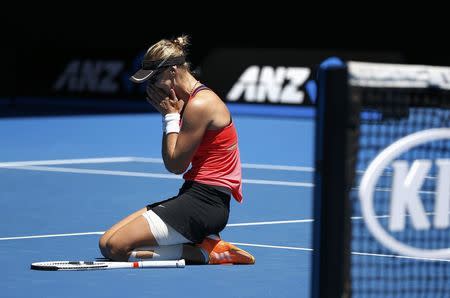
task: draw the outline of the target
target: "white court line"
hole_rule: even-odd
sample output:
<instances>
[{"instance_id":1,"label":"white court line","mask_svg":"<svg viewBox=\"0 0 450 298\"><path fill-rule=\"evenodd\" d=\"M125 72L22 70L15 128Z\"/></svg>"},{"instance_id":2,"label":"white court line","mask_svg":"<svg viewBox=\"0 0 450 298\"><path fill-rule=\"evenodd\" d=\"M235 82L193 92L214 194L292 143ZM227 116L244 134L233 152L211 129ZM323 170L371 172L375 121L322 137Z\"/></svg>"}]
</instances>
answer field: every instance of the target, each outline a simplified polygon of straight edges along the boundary
<instances>
[{"instance_id":1,"label":"white court line","mask_svg":"<svg viewBox=\"0 0 450 298\"><path fill-rule=\"evenodd\" d=\"M391 192L392 190L392 188L377 188L379 187L375 188L375 191L386 192ZM436 194L436 192L434 191L418 191L418 193L425 194ZM352 188L352 190L357 190L360 188Z\"/></svg>"},{"instance_id":2,"label":"white court line","mask_svg":"<svg viewBox=\"0 0 450 298\"><path fill-rule=\"evenodd\" d=\"M42 238L63 237L70 236L93 235L102 234L106 231L98 231L94 232L73 233L63 234L54 234L44 235L24 236L12 237L0 238L0 242L2 240L14 240L27 239ZM267 225L284 224L295 223L308 222L313 220L307 219L305 220L295 220L275 221L253 222L243 223L227 224L226 227L246 226Z\"/></svg>"},{"instance_id":3,"label":"white court line","mask_svg":"<svg viewBox=\"0 0 450 298\"><path fill-rule=\"evenodd\" d=\"M96 232L86 232L76 233L56 234L40 235L26 236L8 237L0 238L0 241L11 240L33 239L41 238L45 238L64 237L75 236L94 235L101 235L105 232L103 231L100 231Z\"/></svg>"},{"instance_id":4,"label":"white court line","mask_svg":"<svg viewBox=\"0 0 450 298\"><path fill-rule=\"evenodd\" d=\"M300 220L295 220L275 221L259 222L249 223L245 223L227 224L226 227L244 226L263 225L285 224L294 223L309 223L314 222L314 219L302 219ZM364 218L361 216L354 216L350 218L352 219L350 220L361 220ZM375 216L375 218L387 218L392 217L389 215L377 215L379 216ZM429 215L433 215L436 213L434 212L427 212L424 214ZM410 216L408 213L406 216Z\"/></svg>"},{"instance_id":5,"label":"white court line","mask_svg":"<svg viewBox=\"0 0 450 298\"><path fill-rule=\"evenodd\" d=\"M247 163L243 163L241 164L242 168L257 169L275 170L288 171L313 172L314 172L314 168L310 167L293 166L283 165L261 164ZM159 163L163 163L163 160L158 158L149 158L135 157L134 156L133 161L140 162Z\"/></svg>"},{"instance_id":6,"label":"white court line","mask_svg":"<svg viewBox=\"0 0 450 298\"><path fill-rule=\"evenodd\" d=\"M314 187L314 183L300 182L278 181L270 180L264 180L246 179L242 179L243 184L244 183L251 184L255 184L274 185L287 186L306 187L310 187L310 188Z\"/></svg>"},{"instance_id":7,"label":"white court line","mask_svg":"<svg viewBox=\"0 0 450 298\"><path fill-rule=\"evenodd\" d=\"M179 177L171 174L164 174L148 173L121 171L95 170L71 168L58 168L59 170L49 167L40 167L40 169L36 166L62 165L67 164L90 164L105 163L128 162L142 162L163 164L163 160L159 158L127 157L112 157L110 158L96 158L74 159L46 160L11 162L6 162L0 163L0 168L31 170L37 170L59 172L97 174L124 176L143 177L156 178L179 179ZM288 166L279 165L242 163L242 168L275 170L292 171L306 172L314 172L314 168L310 167ZM307 187L311 188L314 187L314 183L280 181L264 180L243 179L243 183L254 184L276 185L289 186ZM389 192L393 189L387 188L375 188L376 191ZM433 191L418 191L422 194L437 194ZM354 190L359 190L358 186L351 189ZM358 169L357 173L362 173L364 172ZM429 177L430 179L436 177Z\"/></svg>"},{"instance_id":8,"label":"white court line","mask_svg":"<svg viewBox=\"0 0 450 298\"><path fill-rule=\"evenodd\" d=\"M134 161L134 157L114 157L112 158L96 158L74 159L47 160L26 161L12 162L4 162L0 163L0 168L5 167L12 167L33 166L40 166L38 165L46 166L53 165L76 164L88 164L107 163L126 162L130 162Z\"/></svg>"},{"instance_id":9,"label":"white court line","mask_svg":"<svg viewBox=\"0 0 450 298\"><path fill-rule=\"evenodd\" d=\"M73 236L96 235L102 235L105 231L100 231L98 232L93 232L75 233L63 234L41 235L30 236L14 237L0 238L0 240L13 240L26 239L45 238L62 237ZM450 262L450 260L446 259L435 259L415 257L399 255L381 254L368 253L360 252L350 252L354 255L376 257L380 257L397 258L414 260L425 261L431 261ZM313 249L309 248L299 247L283 246L260 244L256 244L236 242L229 242L235 245L244 246L265 248L284 249L288 250L313 251Z\"/></svg>"},{"instance_id":10,"label":"white court line","mask_svg":"<svg viewBox=\"0 0 450 298\"><path fill-rule=\"evenodd\" d=\"M399 255L381 254L368 253L360 252L352 252L353 255L367 256L376 257L383 257L394 258L409 259L421 261L435 261L446 262L450 262L450 260L448 259L441 259L429 258L415 257Z\"/></svg>"},{"instance_id":11,"label":"white court line","mask_svg":"<svg viewBox=\"0 0 450 298\"><path fill-rule=\"evenodd\" d=\"M139 162L150 163L154 163L163 164L163 159L161 158L151 158L137 157L133 157L133 162Z\"/></svg>"},{"instance_id":12,"label":"white court line","mask_svg":"<svg viewBox=\"0 0 450 298\"><path fill-rule=\"evenodd\" d=\"M233 242L229 242L232 244L243 246L259 247L266 248L274 248L281 249L294 250L309 251L313 251L313 249L309 248L296 247L282 246L267 245L261 244L253 244L245 243Z\"/></svg>"},{"instance_id":13,"label":"white court line","mask_svg":"<svg viewBox=\"0 0 450 298\"><path fill-rule=\"evenodd\" d=\"M275 165L263 164L257 164L243 163L241 164L242 168L259 169L276 170L289 171L310 172L314 172L314 168L310 167L292 166Z\"/></svg>"},{"instance_id":14,"label":"white court line","mask_svg":"<svg viewBox=\"0 0 450 298\"><path fill-rule=\"evenodd\" d=\"M393 174L393 172L385 172L387 173L383 173L379 176L383 177L383 176L387 177L391 177ZM433 176L428 176L430 175L424 177L427 179L437 179L437 177ZM356 172L359 174L363 174L366 172L363 170L357 170Z\"/></svg>"},{"instance_id":15,"label":"white court line","mask_svg":"<svg viewBox=\"0 0 450 298\"><path fill-rule=\"evenodd\" d=\"M87 164L104 163L127 162L137 162L152 163L163 164L163 160L160 158L127 157L126 157L112 157L108 158L95 158L73 159L45 160L28 161L8 162L0 162L0 168L18 167L27 166L48 166L53 165L76 164ZM314 168L310 167L293 166L283 165L259 164L245 163L241 163L242 168L259 169L273 170L290 171L310 172L314 172Z\"/></svg>"},{"instance_id":16,"label":"white court line","mask_svg":"<svg viewBox=\"0 0 450 298\"><path fill-rule=\"evenodd\" d=\"M362 256L379 257L395 258L408 259L422 261L431 261L450 262L450 260L446 259L433 259L429 258L413 257L400 255L380 254L369 253L357 252L351 252L351 254L356 255ZM231 243L240 246L258 247L265 248L270 248L283 249L292 250L311 251L312 253L313 249L311 248L294 247L286 246L276 246L272 245L256 244L245 243L233 242L229 242Z\"/></svg>"},{"instance_id":17,"label":"white court line","mask_svg":"<svg viewBox=\"0 0 450 298\"><path fill-rule=\"evenodd\" d=\"M182 179L182 176L180 175L157 173L132 172L126 171L95 170L91 169L68 168L60 167L32 166L23 166L17 167L13 166L9 166L4 168L13 169L27 170L38 171L61 172L69 173L88 174L106 175L117 176L142 177L153 178L176 179ZM296 182L268 180L242 179L242 182L248 184L254 184L275 185L286 186L307 187L311 187L315 186L312 183Z\"/></svg>"},{"instance_id":18,"label":"white court line","mask_svg":"<svg viewBox=\"0 0 450 298\"><path fill-rule=\"evenodd\" d=\"M177 179L182 179L182 177L174 174L152 173L137 172L121 171L99 170L89 169L69 168L59 167L33 166L29 166L13 167L11 166L6 168L13 169L27 170L38 171L61 172L68 173L91 174L103 175L120 176L141 177L154 178Z\"/></svg>"},{"instance_id":19,"label":"white court line","mask_svg":"<svg viewBox=\"0 0 450 298\"><path fill-rule=\"evenodd\" d=\"M388 218L392 216L390 215L377 215L379 216L375 216L375 218ZM350 218L353 220L359 220L364 218L361 216L355 216ZM424 214L429 215L434 215L437 213L433 212L427 212ZM412 216L409 214L404 215L407 217L408 217ZM449 213L450 215L450 212Z\"/></svg>"},{"instance_id":20,"label":"white court line","mask_svg":"<svg viewBox=\"0 0 450 298\"><path fill-rule=\"evenodd\" d=\"M113 157L109 158L95 158L73 159L47 160L12 162L6 162L0 163L0 168L6 168L30 170L39 170L37 166L61 165L68 164L90 164L105 163L128 162L142 162L163 164L163 160L159 158L129 157ZM171 174L162 174L146 173L122 171L94 170L70 168L58 168L66 170L51 170L54 168L46 167L41 167L40 170L47 171L77 173L85 173L111 175L125 176L144 177L157 178L180 179ZM245 168L275 170L292 171L309 172L314 172L314 168L310 167L290 166L281 165L261 164L243 163L241 167ZM263 180L243 179L243 183L256 184L283 185L288 186L310 187L314 187L313 183L277 181ZM391 188L377 188L376 191L390 192ZM419 191L419 193L432 194L436 193L432 191ZM357 173L362 173L364 172L358 169ZM352 189L357 191L357 187Z\"/></svg>"},{"instance_id":21,"label":"white court line","mask_svg":"<svg viewBox=\"0 0 450 298\"><path fill-rule=\"evenodd\" d=\"M247 226L266 225L283 224L296 223L300 223L313 222L313 219L305 219L301 220L295 220L277 221L262 222L246 223L241 223L231 224L227 224L226 227Z\"/></svg>"}]
</instances>

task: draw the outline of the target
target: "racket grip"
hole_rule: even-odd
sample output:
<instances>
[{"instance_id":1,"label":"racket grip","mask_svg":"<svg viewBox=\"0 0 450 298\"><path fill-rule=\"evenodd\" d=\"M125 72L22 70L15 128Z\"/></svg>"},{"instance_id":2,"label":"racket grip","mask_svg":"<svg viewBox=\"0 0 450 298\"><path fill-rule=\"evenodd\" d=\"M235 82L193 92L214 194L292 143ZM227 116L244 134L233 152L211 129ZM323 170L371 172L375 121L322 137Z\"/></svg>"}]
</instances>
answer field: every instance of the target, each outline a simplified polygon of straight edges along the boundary
<instances>
[{"instance_id":1,"label":"racket grip","mask_svg":"<svg viewBox=\"0 0 450 298\"><path fill-rule=\"evenodd\" d=\"M144 261L134 262L134 267L137 268L152 268L156 267L161 268L184 268L185 266L185 262L184 258L179 260L168 260L148 261Z\"/></svg>"}]
</instances>

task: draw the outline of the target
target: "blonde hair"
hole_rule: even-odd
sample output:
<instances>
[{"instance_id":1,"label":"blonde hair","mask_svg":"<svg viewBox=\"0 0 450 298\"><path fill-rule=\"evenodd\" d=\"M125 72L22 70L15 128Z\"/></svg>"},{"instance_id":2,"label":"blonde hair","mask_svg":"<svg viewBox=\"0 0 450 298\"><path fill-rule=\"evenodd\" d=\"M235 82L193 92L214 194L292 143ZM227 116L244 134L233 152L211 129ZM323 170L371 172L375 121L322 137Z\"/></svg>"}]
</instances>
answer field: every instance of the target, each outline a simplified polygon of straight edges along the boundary
<instances>
[{"instance_id":1,"label":"blonde hair","mask_svg":"<svg viewBox=\"0 0 450 298\"><path fill-rule=\"evenodd\" d=\"M187 48L190 44L188 35L183 35L173 39L163 39L159 41L150 47L145 54L144 59L150 61L154 61L168 58L172 58L182 56L187 56ZM182 65L188 69L189 69L189 63L186 62Z\"/></svg>"}]
</instances>

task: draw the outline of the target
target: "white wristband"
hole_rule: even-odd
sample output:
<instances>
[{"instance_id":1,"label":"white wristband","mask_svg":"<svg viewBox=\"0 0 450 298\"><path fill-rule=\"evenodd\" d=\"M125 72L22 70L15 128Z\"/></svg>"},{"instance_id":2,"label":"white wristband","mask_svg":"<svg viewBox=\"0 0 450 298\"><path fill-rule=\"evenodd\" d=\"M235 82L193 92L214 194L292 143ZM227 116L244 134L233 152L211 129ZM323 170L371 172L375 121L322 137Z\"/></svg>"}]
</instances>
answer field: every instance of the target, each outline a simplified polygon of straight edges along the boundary
<instances>
[{"instance_id":1,"label":"white wristband","mask_svg":"<svg viewBox=\"0 0 450 298\"><path fill-rule=\"evenodd\" d=\"M179 133L180 131L180 123L179 125L180 119L180 114L178 113L168 113L170 114L166 114L163 118L163 132L167 134L172 133Z\"/></svg>"}]
</instances>

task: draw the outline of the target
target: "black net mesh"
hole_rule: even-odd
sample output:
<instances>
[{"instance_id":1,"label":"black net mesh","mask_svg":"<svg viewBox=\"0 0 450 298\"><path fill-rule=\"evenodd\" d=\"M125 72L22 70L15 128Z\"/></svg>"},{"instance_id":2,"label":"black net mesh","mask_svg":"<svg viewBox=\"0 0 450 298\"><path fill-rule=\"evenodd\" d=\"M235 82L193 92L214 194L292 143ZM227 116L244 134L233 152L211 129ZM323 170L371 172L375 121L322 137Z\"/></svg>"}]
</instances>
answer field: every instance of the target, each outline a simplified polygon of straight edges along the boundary
<instances>
[{"instance_id":1,"label":"black net mesh","mask_svg":"<svg viewBox=\"0 0 450 298\"><path fill-rule=\"evenodd\" d=\"M394 142L410 134L432 128L450 128L450 91L433 89L407 89L350 87L350 92L353 101L361 103L359 136L357 142L358 150L356 166L357 170L350 195L352 211L351 228L352 232L351 243L351 270L350 274L352 297L450 297L450 261L413 258L409 258L387 248L373 237L362 217L360 199L358 193L360 180L372 160L382 151ZM389 225L391 219L390 210L393 175L393 165L386 167L377 182L373 199L376 218L385 231L396 240L412 247L431 250L450 248L450 227L437 228L434 224L437 180L439 169L435 160L442 159L450 160L450 139L443 139L418 145L394 159L408 161L408 171L414 160L429 160L432 164L419 191L419 196L431 228L419 230L414 224L410 214L406 213L404 229L397 231L390 230ZM448 216L450 210L446 210Z\"/></svg>"}]
</instances>

